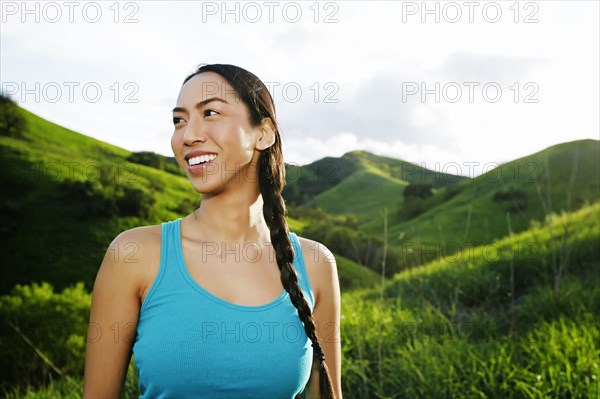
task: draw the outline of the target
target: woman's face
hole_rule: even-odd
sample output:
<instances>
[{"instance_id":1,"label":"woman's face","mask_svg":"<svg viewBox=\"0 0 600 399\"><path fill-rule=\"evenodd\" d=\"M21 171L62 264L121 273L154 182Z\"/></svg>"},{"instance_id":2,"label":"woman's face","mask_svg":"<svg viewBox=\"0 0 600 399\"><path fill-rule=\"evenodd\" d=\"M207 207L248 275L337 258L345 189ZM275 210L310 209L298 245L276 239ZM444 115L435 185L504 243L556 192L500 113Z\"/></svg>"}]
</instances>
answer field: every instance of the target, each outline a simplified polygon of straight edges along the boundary
<instances>
[{"instance_id":1,"label":"woman's face","mask_svg":"<svg viewBox=\"0 0 600 399\"><path fill-rule=\"evenodd\" d=\"M174 131L171 140L172 149L178 163L184 170L196 191L203 193L219 192L225 189L230 181L234 180L236 185L242 182L257 184L258 161L260 153L257 147L260 129L251 126L248 109L231 85L216 72L203 72L188 80L181 88L173 114ZM199 151L216 154L216 158L201 158L202 161L208 160L207 164L191 167L187 159L192 151Z\"/></svg>"}]
</instances>

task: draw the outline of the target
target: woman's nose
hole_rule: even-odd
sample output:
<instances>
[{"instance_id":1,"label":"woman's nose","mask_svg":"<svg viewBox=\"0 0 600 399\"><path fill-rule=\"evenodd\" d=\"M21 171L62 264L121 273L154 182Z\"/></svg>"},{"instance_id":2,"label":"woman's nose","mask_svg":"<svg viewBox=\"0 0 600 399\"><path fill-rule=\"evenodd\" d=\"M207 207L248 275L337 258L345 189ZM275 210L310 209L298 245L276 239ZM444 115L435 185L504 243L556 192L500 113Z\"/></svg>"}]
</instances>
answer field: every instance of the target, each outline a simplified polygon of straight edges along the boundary
<instances>
[{"instance_id":1,"label":"woman's nose","mask_svg":"<svg viewBox=\"0 0 600 399\"><path fill-rule=\"evenodd\" d=\"M184 133L183 138L185 144L192 144L196 141L206 141L205 130L200 122L195 118L191 117L189 122L186 125Z\"/></svg>"}]
</instances>

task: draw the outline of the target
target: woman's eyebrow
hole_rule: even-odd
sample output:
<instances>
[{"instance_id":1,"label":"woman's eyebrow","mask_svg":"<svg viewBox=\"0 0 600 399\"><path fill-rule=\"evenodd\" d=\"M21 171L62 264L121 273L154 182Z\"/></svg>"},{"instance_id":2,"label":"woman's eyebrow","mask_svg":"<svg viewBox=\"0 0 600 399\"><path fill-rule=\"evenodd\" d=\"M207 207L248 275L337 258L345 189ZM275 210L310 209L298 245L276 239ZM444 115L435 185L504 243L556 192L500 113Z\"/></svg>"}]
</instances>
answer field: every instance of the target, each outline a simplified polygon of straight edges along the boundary
<instances>
[{"instance_id":1,"label":"woman's eyebrow","mask_svg":"<svg viewBox=\"0 0 600 399\"><path fill-rule=\"evenodd\" d=\"M198 109L209 103L213 101L217 101L222 102L226 104L230 104L225 100L224 99L217 97L212 97L199 102L195 105L196 110L197 109ZM172 112L187 112L187 110L183 107L177 107L173 108Z\"/></svg>"}]
</instances>

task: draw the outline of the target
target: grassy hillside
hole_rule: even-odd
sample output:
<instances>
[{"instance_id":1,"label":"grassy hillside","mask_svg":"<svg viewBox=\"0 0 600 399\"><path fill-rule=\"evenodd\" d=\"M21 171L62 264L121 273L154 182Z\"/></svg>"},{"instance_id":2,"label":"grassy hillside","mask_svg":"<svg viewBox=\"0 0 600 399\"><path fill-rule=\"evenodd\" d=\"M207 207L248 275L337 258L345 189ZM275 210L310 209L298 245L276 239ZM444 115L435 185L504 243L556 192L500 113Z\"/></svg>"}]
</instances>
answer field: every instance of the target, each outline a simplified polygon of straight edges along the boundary
<instances>
[{"instance_id":1,"label":"grassy hillside","mask_svg":"<svg viewBox=\"0 0 600 399\"><path fill-rule=\"evenodd\" d=\"M156 224L184 216L192 211L202 197L193 190L186 177L126 160L134 153L56 125L19 107L27 125L20 137L2 137L0 148L3 170L0 180L4 188L0 194L0 215L3 221L0 234L5 249L0 256L3 265L18 265L18 267L3 267L0 273L0 293L9 292L15 284L45 281L60 289L82 280L89 290L108 245L117 234L132 227ZM301 221L287 218L291 231L301 232L305 223Z\"/></svg>"},{"instance_id":2,"label":"grassy hillside","mask_svg":"<svg viewBox=\"0 0 600 399\"><path fill-rule=\"evenodd\" d=\"M449 174L438 171L434 171L423 167L416 164L393 158L373 154L366 151L358 150L347 153L342 157L365 167L369 167L374 168L396 179L409 183L431 184L433 188L439 188L453 184L468 179L468 177Z\"/></svg>"},{"instance_id":3,"label":"grassy hillside","mask_svg":"<svg viewBox=\"0 0 600 399\"><path fill-rule=\"evenodd\" d=\"M304 204L305 205L314 205L313 197L335 186L356 171L358 166L356 163L344 158L325 157L310 164L301 166L295 165L287 165L286 172L286 184L283 191L283 194L287 202L294 205Z\"/></svg>"},{"instance_id":4,"label":"grassy hillside","mask_svg":"<svg viewBox=\"0 0 600 399\"><path fill-rule=\"evenodd\" d=\"M373 204L377 203L378 205L391 207L396 205L401 198L403 190L407 183L403 181L392 177L372 167L367 167L354 173L334 187L316 196L315 201L316 205L327 212L334 213L351 214L357 217L359 221L369 220L373 214Z\"/></svg>"},{"instance_id":5,"label":"grassy hillside","mask_svg":"<svg viewBox=\"0 0 600 399\"><path fill-rule=\"evenodd\" d=\"M402 221L398 214L392 212L389 221L390 246L399 246L415 244L423 248L445 248L449 251L463 246L471 246L489 242L507 234L510 228L514 232L522 231L527 228L532 220L541 220L549 213L564 210L576 210L586 202L592 202L600 199L600 140L581 140L553 146L537 153L504 164L474 179L465 180L437 191L429 201L432 205L430 209L412 220ZM383 230L382 217L360 226L366 230L381 235ZM385 205L381 203L376 206L381 208Z\"/></svg>"},{"instance_id":6,"label":"grassy hillside","mask_svg":"<svg viewBox=\"0 0 600 399\"><path fill-rule=\"evenodd\" d=\"M390 262L398 267L409 267L432 259L441 254L454 252L462 248L488 243L505 235L510 231L518 232L528 228L532 220L541 220L553 211L576 210L586 203L600 199L600 140L581 140L556 145L531 155L509 162L473 179L439 173L402 161L376 155L363 151L352 151L339 158L327 158L297 169L289 184L292 195L302 206L322 209L326 214L353 217L357 222L354 228L346 227L346 233L336 233L337 238L346 235L345 239L334 240L322 231L328 224L322 223L310 231L343 252L344 243L352 241L354 246L360 246L362 241L373 239L376 243L376 254L382 257L383 230L383 210L387 207ZM432 197L412 199L413 203L406 203L405 190L413 185L430 186ZM372 262L368 266L375 269L382 261L371 257ZM360 262L369 256L362 252L352 260ZM339 224L335 224L336 229L343 229ZM419 209L415 213L408 209Z\"/></svg>"},{"instance_id":7,"label":"grassy hillside","mask_svg":"<svg viewBox=\"0 0 600 399\"><path fill-rule=\"evenodd\" d=\"M543 224L536 224L525 231L398 274L388 281L383 302L379 298L379 290L357 291L344 295L345 311L342 316L343 368L344 389L353 398L392 397L397 398L548 398L597 398L600 394L600 330L600 292L597 288L600 283L600 202L573 213L555 214Z\"/></svg>"},{"instance_id":8,"label":"grassy hillside","mask_svg":"<svg viewBox=\"0 0 600 399\"><path fill-rule=\"evenodd\" d=\"M467 178L433 171L412 163L392 158L377 155L364 151L357 150L346 153L341 158L327 157L303 166L296 166L289 168L287 183L284 193L289 202L296 205L318 206L329 212L337 214L351 213L359 217L369 214L369 209L374 204L373 195L381 191L380 199L385 197L395 208L402 199L402 193L405 186L410 183L431 184L435 189L458 182ZM340 197L345 199L340 202Z\"/></svg>"},{"instance_id":9,"label":"grassy hillside","mask_svg":"<svg viewBox=\"0 0 600 399\"><path fill-rule=\"evenodd\" d=\"M21 138L4 137L0 146L0 156L7 167L2 175L2 184L9 188L0 194L1 214L5 222L1 234L4 246L11 249L1 255L3 264L19 265L19 268L2 268L0 292L6 292L16 283L27 283L31 281L47 281L60 288L77 281L83 281L90 287L107 246L120 231L144 224L153 224L178 217L184 209L189 210L194 198L200 199L185 179L148 166L127 162L130 152L69 130L40 118L26 110L20 109L28 125ZM142 215L136 214L136 206L143 201ZM138 204L126 201L127 195L132 201L139 200ZM121 196L120 201L110 201Z\"/></svg>"}]
</instances>

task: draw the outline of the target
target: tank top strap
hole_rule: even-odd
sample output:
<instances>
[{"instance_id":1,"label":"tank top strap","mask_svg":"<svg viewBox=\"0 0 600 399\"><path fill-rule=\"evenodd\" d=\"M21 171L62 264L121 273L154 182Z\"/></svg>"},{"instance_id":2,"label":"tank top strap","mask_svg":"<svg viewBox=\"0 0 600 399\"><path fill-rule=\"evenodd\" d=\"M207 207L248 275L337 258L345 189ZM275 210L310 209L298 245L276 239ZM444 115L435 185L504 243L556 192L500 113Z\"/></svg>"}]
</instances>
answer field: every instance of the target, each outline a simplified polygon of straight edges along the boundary
<instances>
[{"instance_id":1,"label":"tank top strap","mask_svg":"<svg viewBox=\"0 0 600 399\"><path fill-rule=\"evenodd\" d=\"M180 218L162 223L162 236L163 238L161 250L161 260L161 268L166 276L162 277L166 280L164 284L168 284L172 288L181 287L182 283L181 275L179 268L177 255L181 248L181 240L179 226L181 218Z\"/></svg>"},{"instance_id":2,"label":"tank top strap","mask_svg":"<svg viewBox=\"0 0 600 399\"><path fill-rule=\"evenodd\" d=\"M176 225L177 220L172 220L161 223L161 239L160 262L158 272L144 300L140 311L143 313L153 300L154 297L162 297L165 293L177 288L180 284L179 279L176 260L176 246L179 242L179 237L177 236Z\"/></svg>"},{"instance_id":3,"label":"tank top strap","mask_svg":"<svg viewBox=\"0 0 600 399\"><path fill-rule=\"evenodd\" d=\"M314 300L314 294L308 276L305 262L302 250L301 245L297 236L294 232L290 232L289 237L293 247L295 255L294 256L293 266L298 274L298 278L299 284L304 293L306 298L309 303L311 310L314 310L315 303Z\"/></svg>"},{"instance_id":4,"label":"tank top strap","mask_svg":"<svg viewBox=\"0 0 600 399\"><path fill-rule=\"evenodd\" d=\"M170 263L175 263L176 258L174 256L181 246L180 230L179 226L181 222L181 218L180 218L169 221L162 223L164 245L163 246L167 252L169 254L173 257L170 261Z\"/></svg>"}]
</instances>

